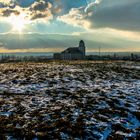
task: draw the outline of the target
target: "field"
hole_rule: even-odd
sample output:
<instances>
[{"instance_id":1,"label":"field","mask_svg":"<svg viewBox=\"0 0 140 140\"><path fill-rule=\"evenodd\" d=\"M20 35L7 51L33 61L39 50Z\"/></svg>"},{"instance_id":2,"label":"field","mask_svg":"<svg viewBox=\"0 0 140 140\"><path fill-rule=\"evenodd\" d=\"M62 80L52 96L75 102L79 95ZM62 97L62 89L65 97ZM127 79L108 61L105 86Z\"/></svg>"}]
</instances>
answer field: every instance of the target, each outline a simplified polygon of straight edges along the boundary
<instances>
[{"instance_id":1,"label":"field","mask_svg":"<svg viewBox=\"0 0 140 140\"><path fill-rule=\"evenodd\" d=\"M69 140L107 140L140 139L140 62L110 62L76 61L74 62L59 62L37 63L18 63L0 64L0 139L9 139L7 140L16 139L32 139L34 140L47 139L58 140L56 139Z\"/></svg>"}]
</instances>

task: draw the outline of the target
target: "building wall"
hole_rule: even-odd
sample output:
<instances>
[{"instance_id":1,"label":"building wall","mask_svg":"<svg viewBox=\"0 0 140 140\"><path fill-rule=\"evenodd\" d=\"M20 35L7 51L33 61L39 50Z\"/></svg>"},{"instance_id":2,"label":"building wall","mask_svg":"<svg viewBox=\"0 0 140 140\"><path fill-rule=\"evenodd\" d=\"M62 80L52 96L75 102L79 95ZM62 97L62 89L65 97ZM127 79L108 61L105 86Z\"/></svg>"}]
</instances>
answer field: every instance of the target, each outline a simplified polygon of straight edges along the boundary
<instances>
[{"instance_id":1,"label":"building wall","mask_svg":"<svg viewBox=\"0 0 140 140\"><path fill-rule=\"evenodd\" d=\"M83 59L83 55L81 54L72 54L71 56L71 60L82 60Z\"/></svg>"},{"instance_id":2,"label":"building wall","mask_svg":"<svg viewBox=\"0 0 140 140\"><path fill-rule=\"evenodd\" d=\"M68 53L65 53L61 54L63 60L83 60L85 58L83 54L78 54L80 53L74 54Z\"/></svg>"}]
</instances>

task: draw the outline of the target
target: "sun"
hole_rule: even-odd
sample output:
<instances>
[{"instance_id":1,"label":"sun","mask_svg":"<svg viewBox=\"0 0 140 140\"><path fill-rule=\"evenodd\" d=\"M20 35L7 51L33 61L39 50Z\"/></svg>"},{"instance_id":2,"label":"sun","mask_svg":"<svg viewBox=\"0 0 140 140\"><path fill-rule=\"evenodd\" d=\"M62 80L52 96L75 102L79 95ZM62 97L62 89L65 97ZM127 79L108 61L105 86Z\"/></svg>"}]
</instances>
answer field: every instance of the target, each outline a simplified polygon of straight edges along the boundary
<instances>
[{"instance_id":1,"label":"sun","mask_svg":"<svg viewBox=\"0 0 140 140\"><path fill-rule=\"evenodd\" d=\"M11 24L13 28L12 27L12 31L22 33L26 25L30 23L29 22L26 18L26 15L24 14L17 15L13 14L9 17L9 20L8 20Z\"/></svg>"}]
</instances>

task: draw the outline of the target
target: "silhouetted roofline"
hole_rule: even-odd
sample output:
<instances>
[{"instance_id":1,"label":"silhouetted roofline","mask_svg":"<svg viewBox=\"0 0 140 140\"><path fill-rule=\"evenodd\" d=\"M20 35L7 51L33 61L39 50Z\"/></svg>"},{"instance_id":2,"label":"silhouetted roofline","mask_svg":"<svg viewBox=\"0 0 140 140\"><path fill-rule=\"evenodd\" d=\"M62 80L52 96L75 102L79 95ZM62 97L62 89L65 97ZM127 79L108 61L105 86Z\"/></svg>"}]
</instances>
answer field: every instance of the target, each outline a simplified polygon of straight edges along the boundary
<instances>
[{"instance_id":1,"label":"silhouetted roofline","mask_svg":"<svg viewBox=\"0 0 140 140\"><path fill-rule=\"evenodd\" d=\"M68 48L61 53L65 53L66 51L66 53L77 54L77 53L82 54L82 53L79 49L78 47L72 47Z\"/></svg>"}]
</instances>

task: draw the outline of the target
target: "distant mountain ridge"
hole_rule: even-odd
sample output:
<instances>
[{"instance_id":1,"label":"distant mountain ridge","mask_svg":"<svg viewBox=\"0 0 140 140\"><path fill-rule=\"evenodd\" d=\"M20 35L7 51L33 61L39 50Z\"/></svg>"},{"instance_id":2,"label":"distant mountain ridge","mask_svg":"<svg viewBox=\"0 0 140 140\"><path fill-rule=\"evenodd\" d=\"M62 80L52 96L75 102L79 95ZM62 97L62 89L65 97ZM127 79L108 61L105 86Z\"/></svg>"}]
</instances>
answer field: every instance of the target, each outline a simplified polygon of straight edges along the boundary
<instances>
[{"instance_id":1,"label":"distant mountain ridge","mask_svg":"<svg viewBox=\"0 0 140 140\"><path fill-rule=\"evenodd\" d=\"M11 50L17 49L22 50L27 49L27 53L28 51L28 49L40 49L40 48L44 49L48 49L47 53L48 52L58 52L61 50L63 50L69 47L73 47L77 46L77 41L81 40L82 39L85 41L88 52L98 52L99 47L101 47L101 51L104 52L109 52L107 51L113 52L117 52L119 49L119 52L130 52L130 50L133 52L132 50L135 50L133 46L130 48L129 46L128 48L126 44L123 44L124 41L123 40L113 39L111 40L116 41L111 44L108 42L103 39L105 38L99 38L98 36L91 34L90 36L85 33L77 34L70 34L72 35L64 34L49 34L31 33L22 34L8 33L1 33L0 36L0 47L3 48ZM131 44L131 41L130 43L128 39L127 42L128 46L132 45ZM51 51L54 50L56 51ZM98 37L98 41L97 39Z\"/></svg>"}]
</instances>

